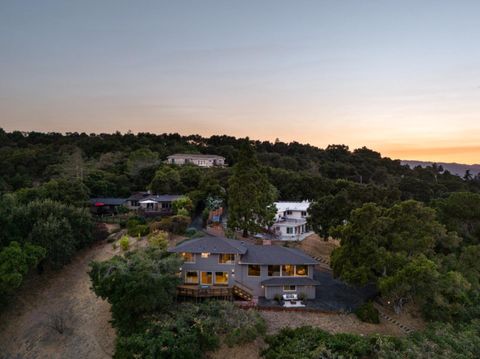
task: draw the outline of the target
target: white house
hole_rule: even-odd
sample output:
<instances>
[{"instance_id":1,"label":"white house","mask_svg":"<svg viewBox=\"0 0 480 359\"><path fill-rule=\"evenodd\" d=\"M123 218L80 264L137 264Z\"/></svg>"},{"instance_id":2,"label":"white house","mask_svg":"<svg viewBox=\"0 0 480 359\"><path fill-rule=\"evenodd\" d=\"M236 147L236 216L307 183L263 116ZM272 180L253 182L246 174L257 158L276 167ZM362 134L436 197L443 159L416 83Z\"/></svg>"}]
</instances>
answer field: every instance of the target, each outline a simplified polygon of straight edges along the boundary
<instances>
[{"instance_id":1,"label":"white house","mask_svg":"<svg viewBox=\"0 0 480 359\"><path fill-rule=\"evenodd\" d=\"M193 164L202 167L225 166L225 158L221 156L216 155L200 154L173 154L168 157L166 162L170 164L180 165L189 164Z\"/></svg>"},{"instance_id":2,"label":"white house","mask_svg":"<svg viewBox=\"0 0 480 359\"><path fill-rule=\"evenodd\" d=\"M303 201L301 202L274 202L277 209L277 213L275 217L275 222L271 228L276 239L288 241L301 241L313 233L307 226L308 209L310 205L310 201Z\"/></svg>"}]
</instances>

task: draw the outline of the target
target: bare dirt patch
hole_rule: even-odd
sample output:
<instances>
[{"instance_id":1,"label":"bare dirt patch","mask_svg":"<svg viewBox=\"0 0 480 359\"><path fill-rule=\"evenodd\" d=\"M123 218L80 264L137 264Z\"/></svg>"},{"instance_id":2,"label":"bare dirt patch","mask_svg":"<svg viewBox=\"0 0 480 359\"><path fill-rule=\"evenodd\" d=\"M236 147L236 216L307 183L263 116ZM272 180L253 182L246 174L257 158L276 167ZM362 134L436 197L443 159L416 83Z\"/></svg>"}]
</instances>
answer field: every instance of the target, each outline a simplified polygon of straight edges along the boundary
<instances>
[{"instance_id":1,"label":"bare dirt patch","mask_svg":"<svg viewBox=\"0 0 480 359\"><path fill-rule=\"evenodd\" d=\"M110 358L113 352L115 336L115 332L109 322L111 317L109 304L96 296L90 289L90 281L87 273L90 260L106 260L115 254L111 243L102 242L80 252L75 256L72 262L60 271L44 273L40 276L36 275L29 279L13 304L1 315L0 322L0 358L60 358L64 359L75 358ZM63 334L51 326L53 320L58 320L59 316L64 323L64 329Z\"/></svg>"},{"instance_id":2,"label":"bare dirt patch","mask_svg":"<svg viewBox=\"0 0 480 359\"><path fill-rule=\"evenodd\" d=\"M316 234L312 234L300 242L295 244L295 247L300 249L310 255L314 257L323 257L329 259L332 251L336 248L340 246L340 241L331 238L326 241L322 238L321 238Z\"/></svg>"}]
</instances>

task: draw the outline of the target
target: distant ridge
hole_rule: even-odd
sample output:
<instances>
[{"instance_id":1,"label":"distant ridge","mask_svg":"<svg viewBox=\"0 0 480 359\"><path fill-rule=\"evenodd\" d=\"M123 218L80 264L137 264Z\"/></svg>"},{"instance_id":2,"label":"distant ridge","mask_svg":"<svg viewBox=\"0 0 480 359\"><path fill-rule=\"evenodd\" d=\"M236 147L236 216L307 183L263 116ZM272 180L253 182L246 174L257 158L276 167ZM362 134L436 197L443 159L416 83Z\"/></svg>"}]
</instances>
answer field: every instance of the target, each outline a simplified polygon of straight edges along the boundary
<instances>
[{"instance_id":1,"label":"distant ridge","mask_svg":"<svg viewBox=\"0 0 480 359\"><path fill-rule=\"evenodd\" d=\"M404 165L407 165L413 168L417 166L425 167L430 166L435 163L440 166L441 165L444 169L449 171L450 173L458 175L463 177L467 169L471 171L469 172L473 175L480 173L480 164L475 164L471 165L455 163L433 162L424 161L408 160L403 160L400 162Z\"/></svg>"}]
</instances>

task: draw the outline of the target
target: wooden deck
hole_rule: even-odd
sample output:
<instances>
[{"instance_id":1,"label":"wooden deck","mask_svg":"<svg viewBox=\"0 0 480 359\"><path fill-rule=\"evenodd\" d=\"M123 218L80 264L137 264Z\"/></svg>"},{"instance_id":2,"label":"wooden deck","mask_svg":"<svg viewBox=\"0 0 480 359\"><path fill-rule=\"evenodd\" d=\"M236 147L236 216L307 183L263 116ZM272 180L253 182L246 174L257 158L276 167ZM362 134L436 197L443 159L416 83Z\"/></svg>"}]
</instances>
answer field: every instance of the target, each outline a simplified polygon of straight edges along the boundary
<instances>
[{"instance_id":1,"label":"wooden deck","mask_svg":"<svg viewBox=\"0 0 480 359\"><path fill-rule=\"evenodd\" d=\"M202 298L217 297L227 299L232 299L233 295L232 288L225 286L216 286L202 287L198 285L189 285L186 284L177 286L177 296L185 297Z\"/></svg>"}]
</instances>

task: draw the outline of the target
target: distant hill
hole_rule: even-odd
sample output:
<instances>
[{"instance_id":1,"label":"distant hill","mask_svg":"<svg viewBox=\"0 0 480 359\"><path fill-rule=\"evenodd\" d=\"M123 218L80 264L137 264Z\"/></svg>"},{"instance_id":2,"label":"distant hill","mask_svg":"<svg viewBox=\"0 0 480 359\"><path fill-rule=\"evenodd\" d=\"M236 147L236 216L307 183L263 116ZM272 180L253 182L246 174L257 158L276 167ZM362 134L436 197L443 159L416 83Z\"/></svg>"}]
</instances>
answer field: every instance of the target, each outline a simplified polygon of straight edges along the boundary
<instances>
[{"instance_id":1,"label":"distant hill","mask_svg":"<svg viewBox=\"0 0 480 359\"><path fill-rule=\"evenodd\" d=\"M475 164L471 165L455 163L431 162L424 161L406 160L401 161L402 164L410 166L411 169L417 166L425 167L430 166L434 163L441 165L444 169L449 171L450 173L462 176L464 175L467 169L470 170L471 174L474 175L480 173L480 164Z\"/></svg>"}]
</instances>

